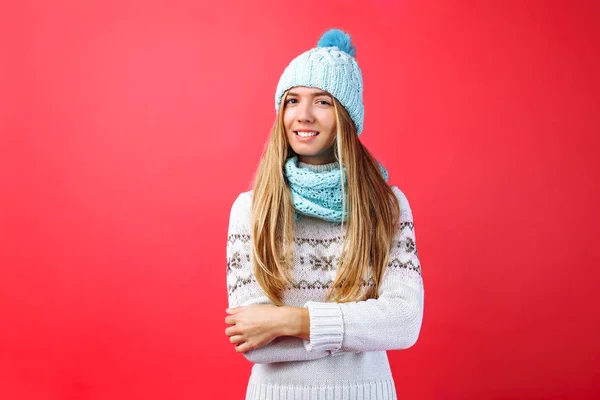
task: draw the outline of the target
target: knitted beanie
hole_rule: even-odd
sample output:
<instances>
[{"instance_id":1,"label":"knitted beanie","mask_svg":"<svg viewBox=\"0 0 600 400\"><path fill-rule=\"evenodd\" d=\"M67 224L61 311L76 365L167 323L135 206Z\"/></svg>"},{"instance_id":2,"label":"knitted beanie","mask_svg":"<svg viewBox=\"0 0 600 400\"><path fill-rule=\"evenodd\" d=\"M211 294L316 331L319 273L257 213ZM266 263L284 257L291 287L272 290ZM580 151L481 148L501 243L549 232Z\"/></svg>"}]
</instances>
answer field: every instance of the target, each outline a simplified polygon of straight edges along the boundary
<instances>
[{"instance_id":1,"label":"knitted beanie","mask_svg":"<svg viewBox=\"0 0 600 400\"><path fill-rule=\"evenodd\" d=\"M329 93L339 101L348 112L355 125L358 135L362 133L364 121L363 86L362 74L355 58L356 51L348 34L338 29L332 29L325 32L317 43L317 47L309 50L296 57L285 69L278 83L275 96L275 106L277 113L280 108L283 94L292 87L303 86L321 89Z\"/></svg>"}]
</instances>

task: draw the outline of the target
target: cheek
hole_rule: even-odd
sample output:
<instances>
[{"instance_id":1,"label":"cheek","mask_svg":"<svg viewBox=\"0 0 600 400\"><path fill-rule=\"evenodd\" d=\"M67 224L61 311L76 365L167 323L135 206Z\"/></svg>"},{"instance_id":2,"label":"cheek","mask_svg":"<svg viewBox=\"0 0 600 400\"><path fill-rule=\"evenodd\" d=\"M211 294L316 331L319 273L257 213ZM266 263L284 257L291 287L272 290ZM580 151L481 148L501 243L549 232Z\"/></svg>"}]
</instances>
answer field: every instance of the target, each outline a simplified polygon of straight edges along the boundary
<instances>
[{"instance_id":1,"label":"cheek","mask_svg":"<svg viewBox=\"0 0 600 400\"><path fill-rule=\"evenodd\" d=\"M283 112L283 116L282 117L284 125L287 128L294 118L293 112L286 108L285 108L280 112Z\"/></svg>"},{"instance_id":2,"label":"cheek","mask_svg":"<svg viewBox=\"0 0 600 400\"><path fill-rule=\"evenodd\" d=\"M331 131L335 131L336 125L335 118L335 114L332 109L332 111L329 113L328 114L326 120Z\"/></svg>"},{"instance_id":3,"label":"cheek","mask_svg":"<svg viewBox=\"0 0 600 400\"><path fill-rule=\"evenodd\" d=\"M328 123L330 133L333 139L335 139L337 133L336 131L336 127L335 116L333 115L331 115L329 120Z\"/></svg>"},{"instance_id":4,"label":"cheek","mask_svg":"<svg viewBox=\"0 0 600 400\"><path fill-rule=\"evenodd\" d=\"M329 145L333 145L334 142L335 144L336 138L336 133L334 129L330 134L329 138L328 139L328 143Z\"/></svg>"},{"instance_id":5,"label":"cheek","mask_svg":"<svg viewBox=\"0 0 600 400\"><path fill-rule=\"evenodd\" d=\"M285 119L283 119L283 127L287 135L288 133L289 135L291 127L291 123Z\"/></svg>"},{"instance_id":6,"label":"cheek","mask_svg":"<svg viewBox=\"0 0 600 400\"><path fill-rule=\"evenodd\" d=\"M285 130L286 134L289 134L292 122L293 122L293 118L290 118L290 116L285 114L283 116L283 126Z\"/></svg>"}]
</instances>

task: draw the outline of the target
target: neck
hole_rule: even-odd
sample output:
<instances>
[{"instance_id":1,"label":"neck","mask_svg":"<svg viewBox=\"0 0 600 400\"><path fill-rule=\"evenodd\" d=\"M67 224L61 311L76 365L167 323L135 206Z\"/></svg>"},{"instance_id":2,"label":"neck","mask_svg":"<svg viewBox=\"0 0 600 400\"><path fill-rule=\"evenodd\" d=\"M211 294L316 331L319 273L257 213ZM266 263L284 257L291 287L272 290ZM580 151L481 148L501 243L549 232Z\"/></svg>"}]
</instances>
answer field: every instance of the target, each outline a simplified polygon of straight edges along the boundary
<instances>
[{"instance_id":1,"label":"neck","mask_svg":"<svg viewBox=\"0 0 600 400\"><path fill-rule=\"evenodd\" d=\"M309 164L298 160L298 164L297 164L299 168L305 168L310 170L314 172L328 172L339 168L339 162L335 161L335 162L319 165Z\"/></svg>"}]
</instances>

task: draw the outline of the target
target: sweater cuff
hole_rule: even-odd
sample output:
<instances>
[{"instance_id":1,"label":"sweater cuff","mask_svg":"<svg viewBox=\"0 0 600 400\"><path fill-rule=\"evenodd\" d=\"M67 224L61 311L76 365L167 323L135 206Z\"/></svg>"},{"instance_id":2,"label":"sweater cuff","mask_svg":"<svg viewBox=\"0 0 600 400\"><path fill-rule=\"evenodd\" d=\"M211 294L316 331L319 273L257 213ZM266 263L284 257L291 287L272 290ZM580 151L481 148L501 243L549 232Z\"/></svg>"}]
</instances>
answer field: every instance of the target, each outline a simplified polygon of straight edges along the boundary
<instances>
[{"instance_id":1,"label":"sweater cuff","mask_svg":"<svg viewBox=\"0 0 600 400\"><path fill-rule=\"evenodd\" d=\"M308 308L310 323L310 341L304 340L304 345L307 351L335 351L340 350L342 344L344 329L342 314L340 307L337 303L316 302L308 301L303 307Z\"/></svg>"}]
</instances>

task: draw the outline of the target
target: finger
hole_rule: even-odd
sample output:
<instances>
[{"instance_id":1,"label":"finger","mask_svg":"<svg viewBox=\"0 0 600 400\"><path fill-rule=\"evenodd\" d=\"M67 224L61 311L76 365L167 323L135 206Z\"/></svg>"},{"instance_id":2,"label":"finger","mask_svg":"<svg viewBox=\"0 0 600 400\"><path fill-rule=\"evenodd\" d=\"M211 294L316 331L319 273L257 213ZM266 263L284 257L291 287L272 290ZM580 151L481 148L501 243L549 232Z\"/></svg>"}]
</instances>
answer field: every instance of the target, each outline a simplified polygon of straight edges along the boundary
<instances>
[{"instance_id":1,"label":"finger","mask_svg":"<svg viewBox=\"0 0 600 400\"><path fill-rule=\"evenodd\" d=\"M225 323L227 324L234 325L235 323L235 317L231 315L228 315L225 319Z\"/></svg>"},{"instance_id":2,"label":"finger","mask_svg":"<svg viewBox=\"0 0 600 400\"><path fill-rule=\"evenodd\" d=\"M236 352L240 353L244 353L250 350L251 350L251 346L247 343L249 342L244 342L244 343L237 345L235 349L236 349Z\"/></svg>"},{"instance_id":3,"label":"finger","mask_svg":"<svg viewBox=\"0 0 600 400\"><path fill-rule=\"evenodd\" d=\"M241 311L245 306L237 306L239 307L228 308L226 309L226 313L229 314L236 314L236 313Z\"/></svg>"},{"instance_id":4,"label":"finger","mask_svg":"<svg viewBox=\"0 0 600 400\"><path fill-rule=\"evenodd\" d=\"M230 337L230 343L235 344L239 344L243 343L243 337L240 335L235 335Z\"/></svg>"},{"instance_id":5,"label":"finger","mask_svg":"<svg viewBox=\"0 0 600 400\"><path fill-rule=\"evenodd\" d=\"M235 326L233 326L225 329L225 334L228 336L233 336L239 333Z\"/></svg>"}]
</instances>

